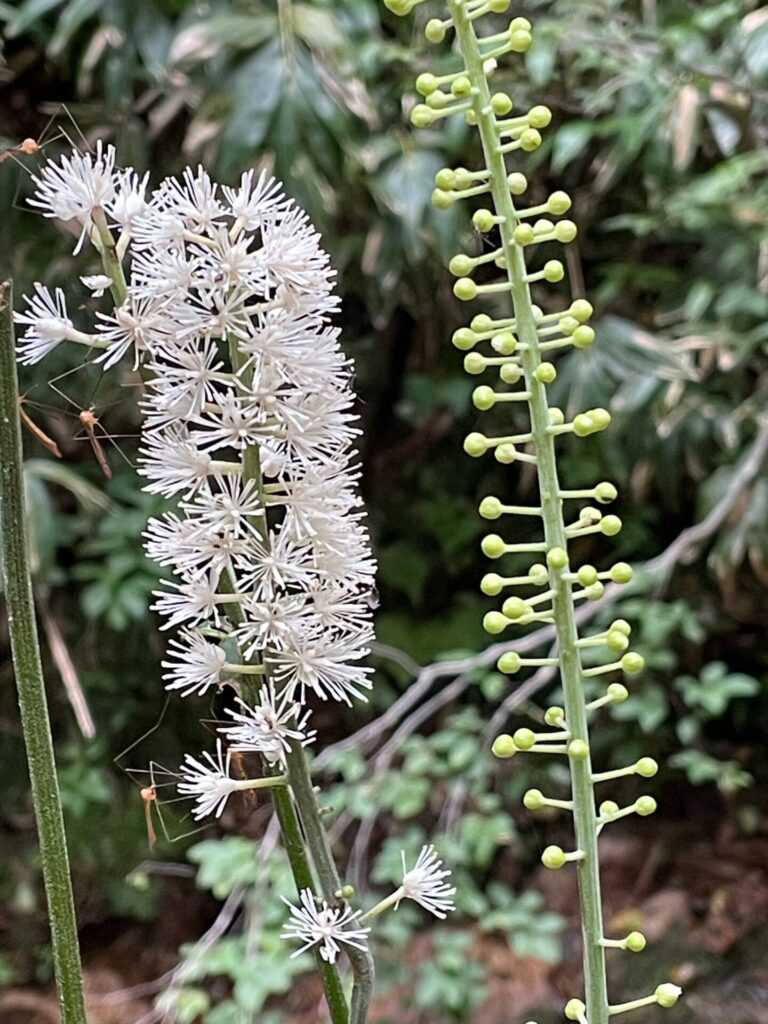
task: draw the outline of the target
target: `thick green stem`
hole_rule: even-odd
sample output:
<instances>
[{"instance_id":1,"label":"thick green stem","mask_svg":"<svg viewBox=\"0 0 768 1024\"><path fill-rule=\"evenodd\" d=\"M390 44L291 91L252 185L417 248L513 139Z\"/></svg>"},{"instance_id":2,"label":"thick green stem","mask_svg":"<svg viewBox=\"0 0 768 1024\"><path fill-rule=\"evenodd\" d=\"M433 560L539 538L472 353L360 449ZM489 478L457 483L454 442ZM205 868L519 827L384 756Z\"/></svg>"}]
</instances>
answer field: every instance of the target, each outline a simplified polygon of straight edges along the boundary
<instances>
[{"instance_id":1,"label":"thick green stem","mask_svg":"<svg viewBox=\"0 0 768 1024\"><path fill-rule=\"evenodd\" d=\"M458 42L475 95L473 105L483 146L496 213L504 218L499 228L511 291L518 339L525 347L522 358L531 417L531 429L536 452L546 546L567 549L553 437L547 432L550 424L545 386L532 375L541 360L523 249L514 243L513 232L517 217L507 182L504 156L497 151L499 141L490 104L490 93L475 32L460 0L447 0L456 31ZM608 1002L602 916L595 805L589 755L583 760L570 759L576 840L584 856L577 864L584 946L584 964L587 1016L590 1024L608 1024ZM572 739L589 739L578 649L574 644L578 638L570 583L563 578L566 569L549 569L566 716Z\"/></svg>"},{"instance_id":2,"label":"thick green stem","mask_svg":"<svg viewBox=\"0 0 768 1024\"><path fill-rule=\"evenodd\" d=\"M43 875L50 919L52 952L62 1021L66 1024L85 1024L86 1019L82 986L82 971L65 833L43 677L33 600L27 541L27 519L24 500L22 442L18 411L19 405L12 312L12 284L8 280L0 286L0 520L2 524L2 550L3 574L11 644L23 733L30 773L32 796L39 836Z\"/></svg>"}]
</instances>

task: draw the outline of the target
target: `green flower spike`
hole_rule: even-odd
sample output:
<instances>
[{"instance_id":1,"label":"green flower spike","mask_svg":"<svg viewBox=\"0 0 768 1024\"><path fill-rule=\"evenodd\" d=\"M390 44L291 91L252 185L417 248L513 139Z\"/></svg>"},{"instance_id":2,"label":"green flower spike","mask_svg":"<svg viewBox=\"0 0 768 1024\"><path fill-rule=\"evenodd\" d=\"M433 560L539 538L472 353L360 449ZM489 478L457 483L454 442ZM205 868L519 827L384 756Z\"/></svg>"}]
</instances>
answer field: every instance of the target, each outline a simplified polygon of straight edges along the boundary
<instances>
[{"instance_id":1,"label":"green flower spike","mask_svg":"<svg viewBox=\"0 0 768 1024\"><path fill-rule=\"evenodd\" d=\"M675 985L660 985L652 996L612 1007L607 1000L606 948L641 952L646 940L636 931L619 941L604 938L597 836L604 826L629 814L648 815L657 808L652 796L642 796L623 808L609 798L596 807L595 785L631 775L652 778L658 766L648 757L624 768L596 773L591 765L588 720L593 711L626 700L629 688L621 681L611 681L602 696L585 703L583 679L618 673L631 677L643 670L643 657L629 648L630 625L617 619L603 632L579 636L575 615L576 601L600 601L606 585L629 583L632 567L620 561L605 569L577 561L570 547L589 535L611 538L621 530L621 519L600 509L617 498L616 486L605 480L585 489L569 490L560 486L556 453L561 438L588 439L610 427L611 413L601 408L583 410L567 420L562 410L549 404L546 389L557 379L556 355L563 350L589 348L595 341L591 304L584 299L558 302L551 287L565 279L563 260L539 261L539 242L567 245L577 237L577 224L565 217L573 203L564 191L555 191L542 203L516 206L529 187L525 174L506 165L509 154L523 157L539 148L553 114L541 104L519 111L505 92L492 92L489 81L501 56L526 53L533 40L531 22L514 16L504 30L484 35L478 26L485 14L502 14L511 7L509 0L446 0L447 17L428 20L424 34L434 44L450 38L458 57L456 68L448 75L420 74L416 88L422 99L412 110L413 123L426 127L455 113L478 128L485 164L477 170L443 168L436 177L433 201L440 210L482 195L482 203L472 214L473 229L486 237L481 257L459 252L450 262L456 297L462 302L493 300L492 312L480 312L453 334L453 345L463 353L465 372L476 378L491 373L495 380L477 380L472 402L480 414L505 405L527 406L529 429L492 436L482 429L468 434L463 449L472 459L492 456L504 466L522 462L537 467L540 501L531 507L508 503L504 496L487 496L480 503L481 518L499 525L481 541L485 556L496 561L510 554L532 554L536 559L526 574L511 576L497 570L484 575L481 591L502 604L485 615L483 625L491 635L535 623L555 624L558 657L528 658L509 650L498 659L498 670L512 677L522 669L547 666L558 669L566 706L547 708L543 733L524 728L495 738L492 751L500 759L533 752L566 756L571 775L571 800L555 800L532 788L523 800L531 812L551 807L573 813L576 851L548 846L541 861L551 869L577 864L584 947L585 1000L569 1000L564 1016L578 1024L608 1024L610 1016L641 1005L672 1006L681 992ZM540 540L510 541L505 521L517 515L541 521ZM422 0L385 0L394 13L407 14ZM600 664L584 667L581 652L589 647L601 656ZM533 303L531 287L542 288L542 308Z\"/></svg>"}]
</instances>

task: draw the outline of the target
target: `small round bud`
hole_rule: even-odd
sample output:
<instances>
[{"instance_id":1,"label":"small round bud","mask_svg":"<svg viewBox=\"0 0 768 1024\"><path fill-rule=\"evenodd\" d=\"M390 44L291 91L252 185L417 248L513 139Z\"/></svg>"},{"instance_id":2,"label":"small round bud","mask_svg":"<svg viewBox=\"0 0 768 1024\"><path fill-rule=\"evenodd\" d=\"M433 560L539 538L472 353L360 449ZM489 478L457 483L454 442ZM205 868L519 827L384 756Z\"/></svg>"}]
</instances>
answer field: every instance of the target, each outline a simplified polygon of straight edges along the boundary
<instances>
[{"instance_id":1,"label":"small round bud","mask_svg":"<svg viewBox=\"0 0 768 1024\"><path fill-rule=\"evenodd\" d=\"M655 993L656 998L659 1005L665 1008L669 1008L675 1005L682 993L682 989L678 986L671 983L663 983L656 988Z\"/></svg>"},{"instance_id":2,"label":"small round bud","mask_svg":"<svg viewBox=\"0 0 768 1024\"><path fill-rule=\"evenodd\" d=\"M565 852L559 846L551 845L546 848L542 854L541 859L542 864L546 867L555 870L561 868L566 862Z\"/></svg>"},{"instance_id":3,"label":"small round bud","mask_svg":"<svg viewBox=\"0 0 768 1024\"><path fill-rule=\"evenodd\" d=\"M434 120L434 114L431 108L424 104L417 104L411 112L411 121L414 126L422 128L430 126Z\"/></svg>"},{"instance_id":4,"label":"small round bud","mask_svg":"<svg viewBox=\"0 0 768 1024\"><path fill-rule=\"evenodd\" d=\"M423 96L427 96L436 91L439 87L439 83L436 77L430 73L423 73L418 76L416 80L416 90Z\"/></svg>"},{"instance_id":5,"label":"small round bud","mask_svg":"<svg viewBox=\"0 0 768 1024\"><path fill-rule=\"evenodd\" d=\"M546 724L552 727L561 726L565 719L565 713L563 708L558 706L551 706L545 710L544 719Z\"/></svg>"},{"instance_id":6,"label":"small round bud","mask_svg":"<svg viewBox=\"0 0 768 1024\"><path fill-rule=\"evenodd\" d=\"M513 735L513 737L516 747L521 750L529 750L535 745L536 739L534 734L529 728L519 728Z\"/></svg>"},{"instance_id":7,"label":"small round bud","mask_svg":"<svg viewBox=\"0 0 768 1024\"><path fill-rule=\"evenodd\" d=\"M546 566L540 563L535 563L530 568L528 572L529 577L532 583L537 586L543 586L548 582L549 576Z\"/></svg>"},{"instance_id":8,"label":"small round bud","mask_svg":"<svg viewBox=\"0 0 768 1024\"><path fill-rule=\"evenodd\" d=\"M617 619L612 622L610 628L612 630L619 631L628 637L631 635L632 629L631 625L625 619Z\"/></svg>"},{"instance_id":9,"label":"small round bud","mask_svg":"<svg viewBox=\"0 0 768 1024\"><path fill-rule=\"evenodd\" d=\"M543 384L550 384L557 378L557 371L554 365L549 362L542 362L533 373L536 380Z\"/></svg>"},{"instance_id":10,"label":"small round bud","mask_svg":"<svg viewBox=\"0 0 768 1024\"><path fill-rule=\"evenodd\" d=\"M551 425L557 426L562 425L565 421L565 415L562 409L555 407L550 407L548 410L549 421Z\"/></svg>"},{"instance_id":11,"label":"small round bud","mask_svg":"<svg viewBox=\"0 0 768 1024\"><path fill-rule=\"evenodd\" d=\"M585 437L594 432L595 428L594 422L591 416L586 413L582 413L575 416L573 422L573 431L577 437Z\"/></svg>"},{"instance_id":12,"label":"small round bud","mask_svg":"<svg viewBox=\"0 0 768 1024\"><path fill-rule=\"evenodd\" d=\"M478 291L477 286L471 278L467 277L461 277L454 285L453 291L457 298L463 301L470 301L477 297Z\"/></svg>"},{"instance_id":13,"label":"small round bud","mask_svg":"<svg viewBox=\"0 0 768 1024\"><path fill-rule=\"evenodd\" d=\"M425 36L427 40L433 43L440 43L445 39L446 29L442 22L438 19L430 19L425 28Z\"/></svg>"},{"instance_id":14,"label":"small round bud","mask_svg":"<svg viewBox=\"0 0 768 1024\"><path fill-rule=\"evenodd\" d=\"M497 662L497 667L499 671L507 675L516 674L519 670L521 666L521 660L519 655L515 652L510 652L503 653Z\"/></svg>"},{"instance_id":15,"label":"small round bud","mask_svg":"<svg viewBox=\"0 0 768 1024\"><path fill-rule=\"evenodd\" d=\"M523 801L526 808L530 810L539 810L546 806L543 795L539 789L530 789L524 794Z\"/></svg>"},{"instance_id":16,"label":"small round bud","mask_svg":"<svg viewBox=\"0 0 768 1024\"><path fill-rule=\"evenodd\" d=\"M552 221L543 218L536 221L534 225L534 231L537 236L541 236L549 234L554 231L554 225Z\"/></svg>"},{"instance_id":17,"label":"small round bud","mask_svg":"<svg viewBox=\"0 0 768 1024\"><path fill-rule=\"evenodd\" d=\"M450 192L440 189L435 189L432 193L431 200L434 206L440 210L447 210L451 208L455 201Z\"/></svg>"},{"instance_id":18,"label":"small round bud","mask_svg":"<svg viewBox=\"0 0 768 1024\"><path fill-rule=\"evenodd\" d=\"M563 191L556 191L550 195L547 201L547 209L549 213L558 216L562 216L571 208L572 202L569 196Z\"/></svg>"},{"instance_id":19,"label":"small round bud","mask_svg":"<svg viewBox=\"0 0 768 1024\"><path fill-rule=\"evenodd\" d=\"M657 808L657 802L653 797L645 795L638 798L635 803L635 809L637 814L641 816L648 816L654 813Z\"/></svg>"},{"instance_id":20,"label":"small round bud","mask_svg":"<svg viewBox=\"0 0 768 1024\"><path fill-rule=\"evenodd\" d=\"M526 31L530 32L532 28L531 22L526 17L515 17L510 24L509 29L510 32L519 31Z\"/></svg>"},{"instance_id":21,"label":"small round bud","mask_svg":"<svg viewBox=\"0 0 768 1024\"><path fill-rule=\"evenodd\" d=\"M504 331L493 336L491 340L491 346L495 352L500 355L507 356L514 354L517 347L517 338L509 331Z\"/></svg>"},{"instance_id":22,"label":"small round bud","mask_svg":"<svg viewBox=\"0 0 768 1024\"><path fill-rule=\"evenodd\" d=\"M464 451L469 455L473 457L481 457L488 449L487 440L484 435L477 432L473 432L467 436L464 442Z\"/></svg>"},{"instance_id":23,"label":"small round bud","mask_svg":"<svg viewBox=\"0 0 768 1024\"><path fill-rule=\"evenodd\" d=\"M516 447L512 444L507 443L498 446L494 453L496 461L503 465L510 465L516 460Z\"/></svg>"},{"instance_id":24,"label":"small round bud","mask_svg":"<svg viewBox=\"0 0 768 1024\"><path fill-rule=\"evenodd\" d=\"M344 884L340 891L341 898L348 901L352 899L355 894L355 887L349 884Z\"/></svg>"},{"instance_id":25,"label":"small round bud","mask_svg":"<svg viewBox=\"0 0 768 1024\"><path fill-rule=\"evenodd\" d=\"M459 166L455 170L457 186L460 189L465 189L470 187L474 184L471 172L467 168Z\"/></svg>"},{"instance_id":26,"label":"small round bud","mask_svg":"<svg viewBox=\"0 0 768 1024\"><path fill-rule=\"evenodd\" d=\"M604 504L610 503L616 499L618 492L614 485L608 482L600 482L595 488L595 498L599 503Z\"/></svg>"},{"instance_id":27,"label":"small round bud","mask_svg":"<svg viewBox=\"0 0 768 1024\"><path fill-rule=\"evenodd\" d=\"M500 367L499 372L500 379L505 383L510 384L514 384L518 383L522 376L522 369L518 366L514 364L508 364Z\"/></svg>"},{"instance_id":28,"label":"small round bud","mask_svg":"<svg viewBox=\"0 0 768 1024\"><path fill-rule=\"evenodd\" d=\"M644 950L647 944L647 940L643 934L637 931L630 932L624 941L625 947L628 950L634 952L640 952Z\"/></svg>"},{"instance_id":29,"label":"small round bud","mask_svg":"<svg viewBox=\"0 0 768 1024\"><path fill-rule=\"evenodd\" d=\"M491 106L495 115L500 116L504 116L510 112L513 107L513 103L510 97L504 93L500 92L495 94L491 98Z\"/></svg>"},{"instance_id":30,"label":"small round bud","mask_svg":"<svg viewBox=\"0 0 768 1024\"><path fill-rule=\"evenodd\" d=\"M451 87L451 91L454 97L461 99L468 97L471 93L472 88L470 79L466 75L462 75L453 80Z\"/></svg>"},{"instance_id":31,"label":"small round bud","mask_svg":"<svg viewBox=\"0 0 768 1024\"><path fill-rule=\"evenodd\" d=\"M452 336L452 342L455 347L460 350L465 351L472 349L477 342L476 334L467 327L457 329Z\"/></svg>"},{"instance_id":32,"label":"small round bud","mask_svg":"<svg viewBox=\"0 0 768 1024\"><path fill-rule=\"evenodd\" d=\"M614 800L605 800L599 806L599 812L601 816L606 817L614 814L619 810L619 806Z\"/></svg>"},{"instance_id":33,"label":"small round bud","mask_svg":"<svg viewBox=\"0 0 768 1024\"><path fill-rule=\"evenodd\" d=\"M598 600L602 598L604 594L605 588L602 582L598 581L585 588L585 597L589 600Z\"/></svg>"},{"instance_id":34,"label":"small round bud","mask_svg":"<svg viewBox=\"0 0 768 1024\"><path fill-rule=\"evenodd\" d=\"M589 565L585 565L580 567L577 573L578 582L583 586L589 586L598 581L598 573L596 567Z\"/></svg>"},{"instance_id":35,"label":"small round bud","mask_svg":"<svg viewBox=\"0 0 768 1024\"><path fill-rule=\"evenodd\" d=\"M441 110L448 106L450 99L450 97L439 89L426 97L426 105L433 110Z\"/></svg>"},{"instance_id":36,"label":"small round bud","mask_svg":"<svg viewBox=\"0 0 768 1024\"><path fill-rule=\"evenodd\" d=\"M479 508L479 513L483 518L491 520L499 518L502 513L502 505L498 498L492 496L488 496L481 501Z\"/></svg>"},{"instance_id":37,"label":"small round bud","mask_svg":"<svg viewBox=\"0 0 768 1024\"><path fill-rule=\"evenodd\" d=\"M623 562L619 562L612 566L610 572L611 580L616 583L623 584L630 582L633 576L633 571L631 566L627 563Z\"/></svg>"},{"instance_id":38,"label":"small round bud","mask_svg":"<svg viewBox=\"0 0 768 1024\"><path fill-rule=\"evenodd\" d=\"M604 430L610 425L611 419L611 414L605 409L601 408L590 410L590 414L596 426L595 430Z\"/></svg>"},{"instance_id":39,"label":"small round bud","mask_svg":"<svg viewBox=\"0 0 768 1024\"><path fill-rule=\"evenodd\" d=\"M587 300L581 299L577 299L571 305L569 313L582 323L586 322L593 314L594 310L592 305Z\"/></svg>"},{"instance_id":40,"label":"small round bud","mask_svg":"<svg viewBox=\"0 0 768 1024\"><path fill-rule=\"evenodd\" d=\"M585 740L581 739L573 739L568 745L567 752L569 757L577 761L581 761L586 760L589 755L589 747Z\"/></svg>"},{"instance_id":41,"label":"small round bud","mask_svg":"<svg viewBox=\"0 0 768 1024\"><path fill-rule=\"evenodd\" d=\"M456 181L454 172L451 168L445 167L437 172L435 176L435 183L438 189L445 190L451 190L455 188Z\"/></svg>"},{"instance_id":42,"label":"small round bud","mask_svg":"<svg viewBox=\"0 0 768 1024\"><path fill-rule=\"evenodd\" d=\"M509 8L511 0L489 0L488 4L490 12L499 14L501 13L505 13Z\"/></svg>"},{"instance_id":43,"label":"small round bud","mask_svg":"<svg viewBox=\"0 0 768 1024\"><path fill-rule=\"evenodd\" d=\"M464 254L457 254L449 261L449 270L452 275L459 277L466 277L474 269L475 261L470 257Z\"/></svg>"},{"instance_id":44,"label":"small round bud","mask_svg":"<svg viewBox=\"0 0 768 1024\"><path fill-rule=\"evenodd\" d=\"M503 612L506 617L513 620L521 618L531 610L524 600L518 597L510 597L504 603L502 607Z\"/></svg>"},{"instance_id":45,"label":"small round bud","mask_svg":"<svg viewBox=\"0 0 768 1024\"><path fill-rule=\"evenodd\" d=\"M595 331L590 327L586 325L581 325L574 330L571 335L575 347L579 349L585 349L590 347L593 343L595 339Z\"/></svg>"},{"instance_id":46,"label":"small round bud","mask_svg":"<svg viewBox=\"0 0 768 1024\"><path fill-rule=\"evenodd\" d=\"M532 37L529 31L525 30L517 30L510 33L510 45L513 52L520 53L526 52L530 47L532 43Z\"/></svg>"},{"instance_id":47,"label":"small round bud","mask_svg":"<svg viewBox=\"0 0 768 1024\"><path fill-rule=\"evenodd\" d=\"M599 510L592 506L586 506L579 512L579 524L584 527L592 526L597 524L602 520L603 516Z\"/></svg>"},{"instance_id":48,"label":"small round bud","mask_svg":"<svg viewBox=\"0 0 768 1024\"><path fill-rule=\"evenodd\" d=\"M579 999L573 998L567 1002L564 1010L564 1014L568 1020L574 1021L578 1021L580 1017L584 1017L586 1010L585 1004Z\"/></svg>"},{"instance_id":49,"label":"small round bud","mask_svg":"<svg viewBox=\"0 0 768 1024\"><path fill-rule=\"evenodd\" d=\"M647 757L643 757L638 760L635 765L635 772L645 778L650 778L655 776L658 771L658 764L653 758Z\"/></svg>"},{"instance_id":50,"label":"small round bud","mask_svg":"<svg viewBox=\"0 0 768 1024\"><path fill-rule=\"evenodd\" d=\"M483 373L486 367L486 362L484 357L478 353L470 352L465 356L464 363L464 371L472 375L477 375Z\"/></svg>"},{"instance_id":51,"label":"small round bud","mask_svg":"<svg viewBox=\"0 0 768 1024\"><path fill-rule=\"evenodd\" d=\"M539 148L542 142L542 138L539 132L534 128L527 128L521 133L519 139L521 147L525 152L532 152Z\"/></svg>"},{"instance_id":52,"label":"small round bud","mask_svg":"<svg viewBox=\"0 0 768 1024\"><path fill-rule=\"evenodd\" d=\"M488 557L494 559L499 557L505 553L505 546L504 542L500 536L494 534L490 534L483 538L481 545L482 552Z\"/></svg>"},{"instance_id":53,"label":"small round bud","mask_svg":"<svg viewBox=\"0 0 768 1024\"><path fill-rule=\"evenodd\" d=\"M629 639L621 632L617 630L609 630L606 637L606 645L613 651L617 653L622 653L627 650L629 643Z\"/></svg>"},{"instance_id":54,"label":"small round bud","mask_svg":"<svg viewBox=\"0 0 768 1024\"><path fill-rule=\"evenodd\" d=\"M559 547L553 547L546 553L546 560L549 567L556 570L562 570L568 565L568 556L566 551Z\"/></svg>"},{"instance_id":55,"label":"small round bud","mask_svg":"<svg viewBox=\"0 0 768 1024\"><path fill-rule=\"evenodd\" d=\"M478 334L485 333L492 329L493 325L493 320L487 314L481 313L474 316L470 324L471 329Z\"/></svg>"},{"instance_id":56,"label":"small round bud","mask_svg":"<svg viewBox=\"0 0 768 1024\"><path fill-rule=\"evenodd\" d=\"M477 115L473 109L469 109L465 111L464 116L466 123L471 126L476 126L478 122L477 121Z\"/></svg>"},{"instance_id":57,"label":"small round bud","mask_svg":"<svg viewBox=\"0 0 768 1024\"><path fill-rule=\"evenodd\" d=\"M608 515L603 518L600 524L601 532L606 536L614 536L619 533L622 527L622 521L618 516L612 515Z\"/></svg>"},{"instance_id":58,"label":"small round bud","mask_svg":"<svg viewBox=\"0 0 768 1024\"><path fill-rule=\"evenodd\" d=\"M564 276L564 269L562 263L557 260L549 260L544 267L544 277L547 282L554 283L561 281Z\"/></svg>"},{"instance_id":59,"label":"small round bud","mask_svg":"<svg viewBox=\"0 0 768 1024\"><path fill-rule=\"evenodd\" d=\"M628 652L621 657L621 669L628 674L634 675L642 671L645 666L644 658L639 654L635 652Z\"/></svg>"},{"instance_id":60,"label":"small round bud","mask_svg":"<svg viewBox=\"0 0 768 1024\"><path fill-rule=\"evenodd\" d=\"M557 241L563 244L567 244L573 241L576 237L578 233L578 229L575 223L569 220L564 220L555 225L554 229L555 237Z\"/></svg>"},{"instance_id":61,"label":"small round bud","mask_svg":"<svg viewBox=\"0 0 768 1024\"><path fill-rule=\"evenodd\" d=\"M511 193L516 196L520 196L526 191L528 183L525 175L519 172L511 172L507 178L507 183Z\"/></svg>"},{"instance_id":62,"label":"small round bud","mask_svg":"<svg viewBox=\"0 0 768 1024\"><path fill-rule=\"evenodd\" d=\"M490 232L494 225L493 213L486 209L478 209L472 216L473 225L477 231L484 233Z\"/></svg>"},{"instance_id":63,"label":"small round bud","mask_svg":"<svg viewBox=\"0 0 768 1024\"><path fill-rule=\"evenodd\" d=\"M502 577L495 573L490 573L483 576L480 584L480 588L483 593L488 596L497 596L502 590L504 585Z\"/></svg>"},{"instance_id":64,"label":"small round bud","mask_svg":"<svg viewBox=\"0 0 768 1024\"><path fill-rule=\"evenodd\" d=\"M558 320L558 326L564 335L571 335L579 326L579 322L573 317L569 315L566 315Z\"/></svg>"},{"instance_id":65,"label":"small round bud","mask_svg":"<svg viewBox=\"0 0 768 1024\"><path fill-rule=\"evenodd\" d=\"M485 386L481 386L473 390L472 400L476 408L481 411L486 411L493 407L496 401L496 396L492 388Z\"/></svg>"},{"instance_id":66,"label":"small round bud","mask_svg":"<svg viewBox=\"0 0 768 1024\"><path fill-rule=\"evenodd\" d=\"M520 224L514 229L513 238L516 244L523 246L534 244L535 239L535 234L532 226L528 224Z\"/></svg>"},{"instance_id":67,"label":"small round bud","mask_svg":"<svg viewBox=\"0 0 768 1024\"><path fill-rule=\"evenodd\" d=\"M512 736L508 734L502 734L497 736L492 745L492 752L495 757L502 759L506 759L511 757L518 752Z\"/></svg>"},{"instance_id":68,"label":"small round bud","mask_svg":"<svg viewBox=\"0 0 768 1024\"><path fill-rule=\"evenodd\" d=\"M483 627L488 634L496 635L500 634L508 626L508 620L499 612L492 611L485 614L483 621Z\"/></svg>"},{"instance_id":69,"label":"small round bud","mask_svg":"<svg viewBox=\"0 0 768 1024\"><path fill-rule=\"evenodd\" d=\"M538 129L546 127L551 123L552 117L551 109L543 105L537 105L530 109L528 116L528 120L531 127Z\"/></svg>"},{"instance_id":70,"label":"small round bud","mask_svg":"<svg viewBox=\"0 0 768 1024\"><path fill-rule=\"evenodd\" d=\"M620 683L611 683L607 688L607 695L612 703L620 703L628 699L629 692L626 686Z\"/></svg>"}]
</instances>

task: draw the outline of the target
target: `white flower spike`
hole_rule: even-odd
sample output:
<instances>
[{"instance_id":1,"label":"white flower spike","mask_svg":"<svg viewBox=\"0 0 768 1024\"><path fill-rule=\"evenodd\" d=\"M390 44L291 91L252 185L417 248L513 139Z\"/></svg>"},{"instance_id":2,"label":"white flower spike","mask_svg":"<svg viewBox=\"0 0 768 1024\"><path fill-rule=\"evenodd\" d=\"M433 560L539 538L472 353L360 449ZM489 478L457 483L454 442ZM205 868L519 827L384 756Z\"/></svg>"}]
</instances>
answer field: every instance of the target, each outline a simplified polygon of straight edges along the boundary
<instances>
[{"instance_id":1,"label":"white flower spike","mask_svg":"<svg viewBox=\"0 0 768 1024\"><path fill-rule=\"evenodd\" d=\"M302 942L303 946L290 955L292 959L314 946L318 946L321 958L331 964L335 963L342 944L348 944L362 950L367 949L367 935L371 929L363 927L349 927L360 915L360 911L352 911L350 907L331 908L324 899L318 907L318 902L308 888L300 892L300 906L296 907L288 899L282 898L291 911L291 915L284 927L282 938Z\"/></svg>"}]
</instances>

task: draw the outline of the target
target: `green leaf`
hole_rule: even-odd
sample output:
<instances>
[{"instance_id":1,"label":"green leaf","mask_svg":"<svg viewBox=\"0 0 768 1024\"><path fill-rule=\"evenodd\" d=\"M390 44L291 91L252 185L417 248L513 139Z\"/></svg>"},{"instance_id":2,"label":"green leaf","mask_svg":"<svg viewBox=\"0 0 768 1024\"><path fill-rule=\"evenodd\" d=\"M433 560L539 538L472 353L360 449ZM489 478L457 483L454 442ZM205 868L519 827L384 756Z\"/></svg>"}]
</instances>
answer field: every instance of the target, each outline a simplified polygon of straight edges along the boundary
<instances>
[{"instance_id":1,"label":"green leaf","mask_svg":"<svg viewBox=\"0 0 768 1024\"><path fill-rule=\"evenodd\" d=\"M559 173L567 166L569 162L581 153L591 140L594 130L592 123L588 121L573 120L561 126L557 131L554 137L552 153L552 166L554 171Z\"/></svg>"}]
</instances>

